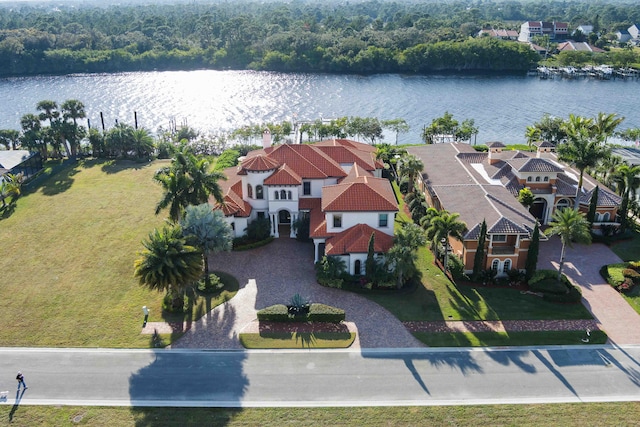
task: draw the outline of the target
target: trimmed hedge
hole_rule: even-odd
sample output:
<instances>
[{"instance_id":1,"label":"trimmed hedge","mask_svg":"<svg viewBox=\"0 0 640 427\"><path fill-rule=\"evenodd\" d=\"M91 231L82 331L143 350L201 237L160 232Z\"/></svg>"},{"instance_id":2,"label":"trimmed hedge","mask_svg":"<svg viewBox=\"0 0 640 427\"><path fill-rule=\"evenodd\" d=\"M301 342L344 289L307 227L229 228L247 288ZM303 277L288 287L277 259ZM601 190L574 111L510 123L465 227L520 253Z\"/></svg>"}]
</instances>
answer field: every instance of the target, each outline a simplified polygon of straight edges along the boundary
<instances>
[{"instance_id":1,"label":"trimmed hedge","mask_svg":"<svg viewBox=\"0 0 640 427\"><path fill-rule=\"evenodd\" d=\"M572 285L567 277L563 274L558 282L557 277L557 271L551 270L537 270L528 283L529 287L534 291L542 293L544 301L567 303L578 303L581 299L581 290L577 287Z\"/></svg>"},{"instance_id":2,"label":"trimmed hedge","mask_svg":"<svg viewBox=\"0 0 640 427\"><path fill-rule=\"evenodd\" d=\"M270 243L275 239L271 236L261 241L246 243L245 244L243 238L234 239L233 244L233 251L242 251L256 248L264 246Z\"/></svg>"},{"instance_id":3,"label":"trimmed hedge","mask_svg":"<svg viewBox=\"0 0 640 427\"><path fill-rule=\"evenodd\" d=\"M345 311L341 309L323 304L315 303L311 303L308 315L302 316L293 316L289 315L287 306L283 304L278 304L264 308L257 313L258 320L263 321L288 322L318 322L339 323L345 320Z\"/></svg>"}]
</instances>

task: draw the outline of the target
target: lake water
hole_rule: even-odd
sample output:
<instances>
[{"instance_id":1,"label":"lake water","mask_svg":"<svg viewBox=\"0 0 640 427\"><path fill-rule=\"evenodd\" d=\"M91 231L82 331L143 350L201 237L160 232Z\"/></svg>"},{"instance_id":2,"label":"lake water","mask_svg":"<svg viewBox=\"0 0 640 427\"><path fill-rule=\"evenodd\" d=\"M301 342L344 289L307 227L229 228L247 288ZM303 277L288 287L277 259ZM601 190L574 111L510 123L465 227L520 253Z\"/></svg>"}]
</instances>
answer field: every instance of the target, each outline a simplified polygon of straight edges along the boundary
<instances>
[{"instance_id":1,"label":"lake water","mask_svg":"<svg viewBox=\"0 0 640 427\"><path fill-rule=\"evenodd\" d=\"M134 110L138 117L138 124L154 132L160 127L168 128L170 122L185 123L203 132L216 133L235 129L243 125L296 119L309 120L347 116L376 117L382 119L404 118L411 127L410 132L399 136L399 143L419 143L422 127L449 110L457 120L474 119L479 131L477 142L501 141L507 144L524 143L525 127L537 121L546 113L565 118L571 113L591 117L599 112L616 113L626 118L619 129L640 127L640 104L637 100L640 86L638 79L603 81L586 79L566 80L541 80L536 77L481 77L380 75L368 76L201 70L180 72L152 72L29 77L0 79L0 128L19 128L20 117L27 113L36 113L35 105L41 100L50 99L60 103L68 99L79 99L84 103L92 126L99 127L101 111L108 128L118 121L134 124ZM394 142L394 135L386 134L385 142Z\"/></svg>"}]
</instances>

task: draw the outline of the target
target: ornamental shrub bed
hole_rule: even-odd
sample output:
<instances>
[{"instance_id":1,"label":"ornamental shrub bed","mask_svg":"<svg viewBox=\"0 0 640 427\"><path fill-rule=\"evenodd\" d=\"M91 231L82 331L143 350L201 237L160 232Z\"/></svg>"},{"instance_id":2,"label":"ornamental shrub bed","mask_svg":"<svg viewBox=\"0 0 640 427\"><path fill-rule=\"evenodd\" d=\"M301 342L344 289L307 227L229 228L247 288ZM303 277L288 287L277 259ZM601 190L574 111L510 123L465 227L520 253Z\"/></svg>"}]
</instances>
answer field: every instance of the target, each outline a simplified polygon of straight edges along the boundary
<instances>
[{"instance_id":1,"label":"ornamental shrub bed","mask_svg":"<svg viewBox=\"0 0 640 427\"><path fill-rule=\"evenodd\" d=\"M581 290L577 287L572 285L566 276L563 274L558 282L557 272L553 270L538 270L529 281L528 284L531 290L542 293L544 301L566 303L576 303L580 301L581 297Z\"/></svg>"},{"instance_id":2,"label":"ornamental shrub bed","mask_svg":"<svg viewBox=\"0 0 640 427\"><path fill-rule=\"evenodd\" d=\"M292 322L318 322L339 323L345 320L345 311L341 309L323 304L315 303L311 303L308 314L295 316L290 315L287 305L282 304L278 304L264 308L257 313L257 317L259 321Z\"/></svg>"},{"instance_id":3,"label":"ornamental shrub bed","mask_svg":"<svg viewBox=\"0 0 640 427\"><path fill-rule=\"evenodd\" d=\"M600 271L601 276L613 287L620 292L627 292L634 288L640 281L640 276L639 267L637 262L624 262L626 263L621 263L606 265L601 268Z\"/></svg>"}]
</instances>

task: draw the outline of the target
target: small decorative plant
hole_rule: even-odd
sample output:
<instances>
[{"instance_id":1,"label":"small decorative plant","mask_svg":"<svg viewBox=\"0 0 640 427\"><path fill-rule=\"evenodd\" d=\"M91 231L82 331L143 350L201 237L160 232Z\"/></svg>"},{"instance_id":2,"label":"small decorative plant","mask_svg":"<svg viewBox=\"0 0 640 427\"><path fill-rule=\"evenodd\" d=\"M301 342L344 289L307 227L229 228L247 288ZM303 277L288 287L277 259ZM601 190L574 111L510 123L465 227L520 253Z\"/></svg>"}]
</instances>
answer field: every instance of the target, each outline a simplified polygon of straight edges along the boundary
<instances>
[{"instance_id":1,"label":"small decorative plant","mask_svg":"<svg viewBox=\"0 0 640 427\"><path fill-rule=\"evenodd\" d=\"M307 315L309 311L310 304L309 300L301 296L300 294L296 293L290 300L289 306L287 306L289 314L295 316L303 315Z\"/></svg>"}]
</instances>

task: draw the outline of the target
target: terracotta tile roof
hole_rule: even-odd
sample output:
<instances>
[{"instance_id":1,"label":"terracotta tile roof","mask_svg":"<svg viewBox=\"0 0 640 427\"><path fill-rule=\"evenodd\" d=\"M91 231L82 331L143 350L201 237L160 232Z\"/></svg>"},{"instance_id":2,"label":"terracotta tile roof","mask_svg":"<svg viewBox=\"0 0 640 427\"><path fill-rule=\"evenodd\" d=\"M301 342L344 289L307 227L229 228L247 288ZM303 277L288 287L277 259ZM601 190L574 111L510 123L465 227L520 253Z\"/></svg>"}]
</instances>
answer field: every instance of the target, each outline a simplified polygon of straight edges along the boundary
<instances>
[{"instance_id":1,"label":"terracotta tile roof","mask_svg":"<svg viewBox=\"0 0 640 427\"><path fill-rule=\"evenodd\" d=\"M236 168L230 168L225 170L225 174L228 177L227 181L222 181L220 184L224 197L224 201L222 204L217 202L211 195L209 201L214 207L214 209L222 210L225 216L248 217L250 216L252 209L251 205L242 199L242 184L241 177L236 174L237 170Z\"/></svg>"},{"instance_id":2,"label":"terracotta tile roof","mask_svg":"<svg viewBox=\"0 0 640 427\"><path fill-rule=\"evenodd\" d=\"M302 185L302 178L286 164L284 164L273 174L264 180L264 185Z\"/></svg>"},{"instance_id":3,"label":"terracotta tile roof","mask_svg":"<svg viewBox=\"0 0 640 427\"><path fill-rule=\"evenodd\" d=\"M501 142L497 141L493 141L495 142L490 142L486 143L487 147L492 148L504 148L505 146L506 145Z\"/></svg>"},{"instance_id":4,"label":"terracotta tile roof","mask_svg":"<svg viewBox=\"0 0 640 427\"><path fill-rule=\"evenodd\" d=\"M476 152L474 153L461 153L457 154L457 157L462 161L469 164L474 163L483 163L488 157L488 153L486 152Z\"/></svg>"},{"instance_id":5,"label":"terracotta tile roof","mask_svg":"<svg viewBox=\"0 0 640 427\"><path fill-rule=\"evenodd\" d=\"M317 148L306 144L301 145L281 144L266 150L265 150L272 159L282 164L287 164L303 179L321 179L329 177L342 177L347 175L339 164L330 158Z\"/></svg>"},{"instance_id":6,"label":"terracotta tile roof","mask_svg":"<svg viewBox=\"0 0 640 427\"><path fill-rule=\"evenodd\" d=\"M326 219L321 207L322 202L320 198L301 198L299 201L299 210L304 211L310 211L310 237L313 238L327 237L326 224Z\"/></svg>"},{"instance_id":7,"label":"terracotta tile roof","mask_svg":"<svg viewBox=\"0 0 640 427\"><path fill-rule=\"evenodd\" d=\"M363 151L343 146L318 146L317 148L326 154L340 164L357 164L365 169L369 171L374 171L378 166L374 155L367 151Z\"/></svg>"},{"instance_id":8,"label":"terracotta tile roof","mask_svg":"<svg viewBox=\"0 0 640 427\"><path fill-rule=\"evenodd\" d=\"M355 164L351 169L346 177L339 180L338 183L343 184L353 182L357 182L358 179L362 177L373 177L372 173L371 173L359 166L359 165Z\"/></svg>"},{"instance_id":9,"label":"terracotta tile roof","mask_svg":"<svg viewBox=\"0 0 640 427\"><path fill-rule=\"evenodd\" d=\"M250 157L249 157L242 161L240 166L241 170L246 171L261 172L273 170L277 169L280 165L277 161L263 154L260 154Z\"/></svg>"},{"instance_id":10,"label":"terracotta tile roof","mask_svg":"<svg viewBox=\"0 0 640 427\"><path fill-rule=\"evenodd\" d=\"M377 151L377 148L371 145L352 140L344 139L328 139L330 140L325 140L312 144L315 146L344 146L357 149L362 151L366 151L374 153Z\"/></svg>"},{"instance_id":11,"label":"terracotta tile roof","mask_svg":"<svg viewBox=\"0 0 640 427\"><path fill-rule=\"evenodd\" d=\"M322 192L322 211L326 212L385 211L389 212L398 210L398 205L392 187L387 179L363 176L355 178L349 182L323 187Z\"/></svg>"},{"instance_id":12,"label":"terracotta tile roof","mask_svg":"<svg viewBox=\"0 0 640 427\"><path fill-rule=\"evenodd\" d=\"M327 239L326 243L325 252L328 255L340 255L352 253L367 253L368 249L369 241L371 234L375 234L374 241L374 249L375 253L386 252L393 246L393 237L375 229L366 224L359 224L340 233L334 235Z\"/></svg>"},{"instance_id":13,"label":"terracotta tile roof","mask_svg":"<svg viewBox=\"0 0 640 427\"><path fill-rule=\"evenodd\" d=\"M577 189L577 182L573 179L562 173L557 176L556 184L557 194L560 195L575 196Z\"/></svg>"},{"instance_id":14,"label":"terracotta tile roof","mask_svg":"<svg viewBox=\"0 0 640 427\"><path fill-rule=\"evenodd\" d=\"M534 144L538 147L555 147L555 144L552 143L548 141L544 141Z\"/></svg>"}]
</instances>

